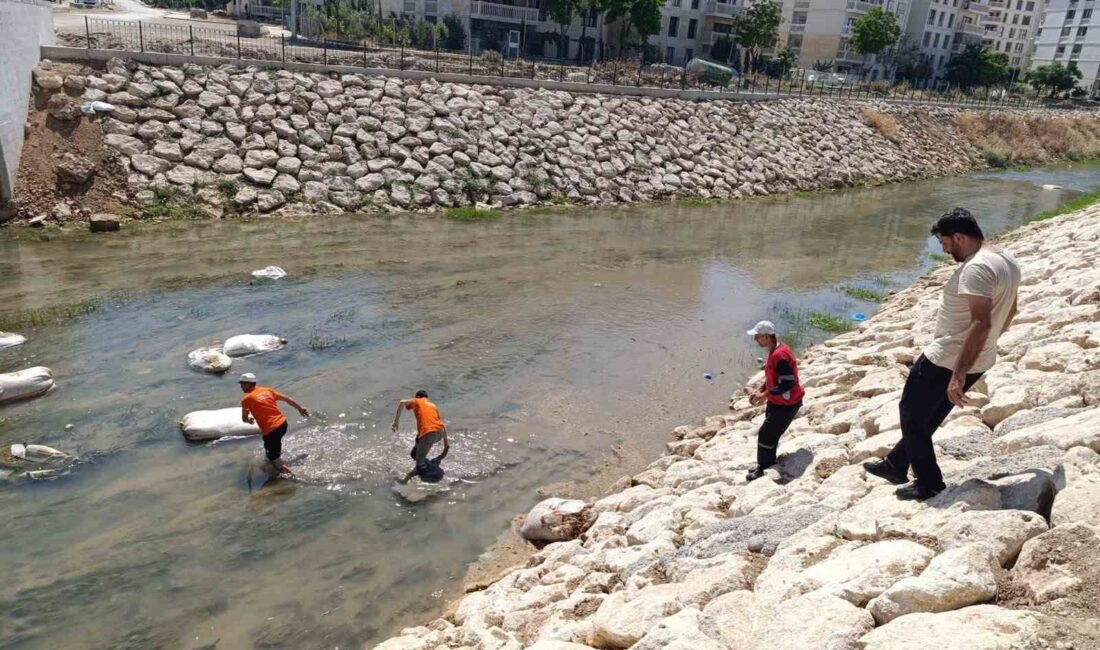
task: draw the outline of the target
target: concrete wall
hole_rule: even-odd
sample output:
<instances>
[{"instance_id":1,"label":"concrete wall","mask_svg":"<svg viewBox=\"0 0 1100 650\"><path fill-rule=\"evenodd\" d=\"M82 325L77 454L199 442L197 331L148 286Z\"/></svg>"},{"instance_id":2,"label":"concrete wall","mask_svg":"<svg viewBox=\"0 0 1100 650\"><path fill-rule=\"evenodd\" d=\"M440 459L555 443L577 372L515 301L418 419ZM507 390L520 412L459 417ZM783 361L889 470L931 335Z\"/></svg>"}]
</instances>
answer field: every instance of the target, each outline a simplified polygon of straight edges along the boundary
<instances>
[{"instance_id":1,"label":"concrete wall","mask_svg":"<svg viewBox=\"0 0 1100 650\"><path fill-rule=\"evenodd\" d=\"M36 0L0 0L0 89L0 180L0 204L10 200L24 137L24 127L27 115L32 68L39 62L40 46L53 43L52 5Z\"/></svg>"}]
</instances>

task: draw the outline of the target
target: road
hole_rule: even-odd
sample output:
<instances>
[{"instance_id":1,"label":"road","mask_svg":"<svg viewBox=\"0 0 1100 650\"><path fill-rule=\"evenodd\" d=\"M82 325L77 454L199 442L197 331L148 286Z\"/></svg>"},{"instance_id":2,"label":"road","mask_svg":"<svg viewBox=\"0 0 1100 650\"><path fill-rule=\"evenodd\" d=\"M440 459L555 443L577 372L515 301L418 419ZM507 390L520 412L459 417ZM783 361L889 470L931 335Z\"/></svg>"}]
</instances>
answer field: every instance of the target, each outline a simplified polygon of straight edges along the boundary
<instances>
[{"instance_id":1,"label":"road","mask_svg":"<svg viewBox=\"0 0 1100 650\"><path fill-rule=\"evenodd\" d=\"M236 27L234 22L229 22L210 20L192 20L182 12L149 7L137 0L113 0L114 9L78 9L65 6L54 9L54 27L57 32L83 32L85 28L85 17L126 21L140 21L178 25L191 23L200 24L205 28L220 29L235 31Z\"/></svg>"}]
</instances>

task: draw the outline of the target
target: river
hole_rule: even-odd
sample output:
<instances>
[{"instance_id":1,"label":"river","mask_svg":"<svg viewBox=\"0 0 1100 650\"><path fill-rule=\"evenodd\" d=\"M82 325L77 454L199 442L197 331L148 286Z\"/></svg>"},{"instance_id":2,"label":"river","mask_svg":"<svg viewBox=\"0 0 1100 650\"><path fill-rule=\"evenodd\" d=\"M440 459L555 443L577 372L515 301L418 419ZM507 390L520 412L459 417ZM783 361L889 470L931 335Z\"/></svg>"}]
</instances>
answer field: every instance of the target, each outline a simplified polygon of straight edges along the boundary
<instances>
[{"instance_id":1,"label":"river","mask_svg":"<svg viewBox=\"0 0 1100 650\"><path fill-rule=\"evenodd\" d=\"M1074 167L984 174L808 196L699 206L680 204L508 214L490 222L458 222L431 215L173 223L128 227L116 236L64 233L42 242L35 231L0 231L0 323L58 311L58 306L84 304L87 312L23 331L27 344L0 352L0 373L40 364L53 368L59 387L44 398L0 407L0 445L40 441L80 456L67 475L52 481L0 481L0 648L357 648L438 613L459 586L467 566L547 484L584 482L600 462L620 462L620 474L657 455L673 427L724 410L729 394L753 372L759 352L743 332L760 318L771 318L802 345L828 336L806 322L813 311L845 316L875 308L840 291L845 284L881 291L905 286L933 263L929 225L939 213L958 205L970 208L991 235L1080 193L1100 188L1100 167ZM262 454L256 438L188 445L175 424L186 411L237 405L236 375L248 370L313 410L308 420L292 415L287 455L305 452L300 483L276 482L249 493L244 467ZM399 434L389 432L396 402L420 387L428 390L454 432L444 492L414 503L393 492L393 477L408 469L413 420L406 416ZM280 351L237 360L224 378L188 370L187 351L245 332L279 334L290 342ZM290 276L277 282L252 282L248 271L271 264L283 266Z\"/></svg>"}]
</instances>

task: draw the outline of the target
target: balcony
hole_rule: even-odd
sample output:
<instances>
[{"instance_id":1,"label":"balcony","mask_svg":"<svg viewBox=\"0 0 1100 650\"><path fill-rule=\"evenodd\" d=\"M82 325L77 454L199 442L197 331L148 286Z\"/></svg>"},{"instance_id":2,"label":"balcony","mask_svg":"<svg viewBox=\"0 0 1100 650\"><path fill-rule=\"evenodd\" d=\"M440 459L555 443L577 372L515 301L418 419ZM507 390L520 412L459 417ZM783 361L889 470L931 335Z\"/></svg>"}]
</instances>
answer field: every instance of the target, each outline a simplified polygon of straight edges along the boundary
<instances>
[{"instance_id":1,"label":"balcony","mask_svg":"<svg viewBox=\"0 0 1100 650\"><path fill-rule=\"evenodd\" d=\"M425 15L434 15L438 13L438 0L425 0Z\"/></svg>"},{"instance_id":2,"label":"balcony","mask_svg":"<svg viewBox=\"0 0 1100 650\"><path fill-rule=\"evenodd\" d=\"M741 9L733 4L718 2L714 0L708 0L706 7L706 14L710 16L720 16L731 17L739 13Z\"/></svg>"},{"instance_id":3,"label":"balcony","mask_svg":"<svg viewBox=\"0 0 1100 650\"><path fill-rule=\"evenodd\" d=\"M806 24L802 23L803 24L791 24L788 29L788 34L802 34L805 32Z\"/></svg>"},{"instance_id":4,"label":"balcony","mask_svg":"<svg viewBox=\"0 0 1100 650\"><path fill-rule=\"evenodd\" d=\"M986 30L981 26L969 23L963 23L961 31L965 34L980 37L986 37Z\"/></svg>"},{"instance_id":5,"label":"balcony","mask_svg":"<svg viewBox=\"0 0 1100 650\"><path fill-rule=\"evenodd\" d=\"M989 0L988 4L991 9L1002 10L1006 9L1006 0Z\"/></svg>"},{"instance_id":6,"label":"balcony","mask_svg":"<svg viewBox=\"0 0 1100 650\"><path fill-rule=\"evenodd\" d=\"M865 2L861 0L848 0L847 5L847 11L857 13L866 13L873 9L873 8L883 6L880 4L869 2Z\"/></svg>"},{"instance_id":7,"label":"balcony","mask_svg":"<svg viewBox=\"0 0 1100 650\"><path fill-rule=\"evenodd\" d=\"M482 19L535 23L539 22L539 9L535 7L517 6L487 2L473 1L471 5L471 17Z\"/></svg>"}]
</instances>

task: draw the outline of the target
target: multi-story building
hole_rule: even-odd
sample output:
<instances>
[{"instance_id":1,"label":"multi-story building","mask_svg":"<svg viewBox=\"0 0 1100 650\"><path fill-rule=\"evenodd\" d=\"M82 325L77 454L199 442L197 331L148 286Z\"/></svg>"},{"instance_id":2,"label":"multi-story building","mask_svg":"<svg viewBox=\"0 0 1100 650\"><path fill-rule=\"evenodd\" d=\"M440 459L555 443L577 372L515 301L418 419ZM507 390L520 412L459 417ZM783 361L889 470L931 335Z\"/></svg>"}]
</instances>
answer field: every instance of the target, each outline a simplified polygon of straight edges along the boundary
<instances>
[{"instance_id":1,"label":"multi-story building","mask_svg":"<svg viewBox=\"0 0 1100 650\"><path fill-rule=\"evenodd\" d=\"M658 49L664 62L673 65L683 65L696 56L709 55L715 43L723 37L734 38L733 31L734 18L751 4L751 0L667 0L661 9L662 19L661 30L648 39L648 43Z\"/></svg>"},{"instance_id":2,"label":"multi-story building","mask_svg":"<svg viewBox=\"0 0 1100 650\"><path fill-rule=\"evenodd\" d=\"M914 0L909 19L904 34L908 41L918 46L934 77L941 77L946 70L946 66L953 54L961 50L969 42L980 42L984 34L984 26L974 22L975 12L969 10L969 0Z\"/></svg>"},{"instance_id":3,"label":"multi-story building","mask_svg":"<svg viewBox=\"0 0 1100 650\"><path fill-rule=\"evenodd\" d=\"M840 73L865 74L872 79L879 79L885 72L879 60L873 56L866 59L849 48L848 41L853 25L868 12L879 6L896 16L899 25L905 26L910 10L910 0L784 0L784 20L780 29L781 41L796 53L799 66L807 69L817 62L835 62L835 70Z\"/></svg>"},{"instance_id":4,"label":"multi-story building","mask_svg":"<svg viewBox=\"0 0 1100 650\"><path fill-rule=\"evenodd\" d=\"M1083 76L1078 85L1090 89L1094 94L1100 90L1100 25L1092 26L1091 21L1096 2L1089 0L1051 0L1043 13L1034 54L1030 63L1031 68L1057 62L1064 65L1075 61Z\"/></svg>"},{"instance_id":5,"label":"multi-story building","mask_svg":"<svg viewBox=\"0 0 1100 650\"><path fill-rule=\"evenodd\" d=\"M989 11L983 43L996 52L1003 53L1009 57L1009 63L1012 68L1028 69L1034 51L1039 23L1046 5L1045 0L982 0L989 6Z\"/></svg>"}]
</instances>

